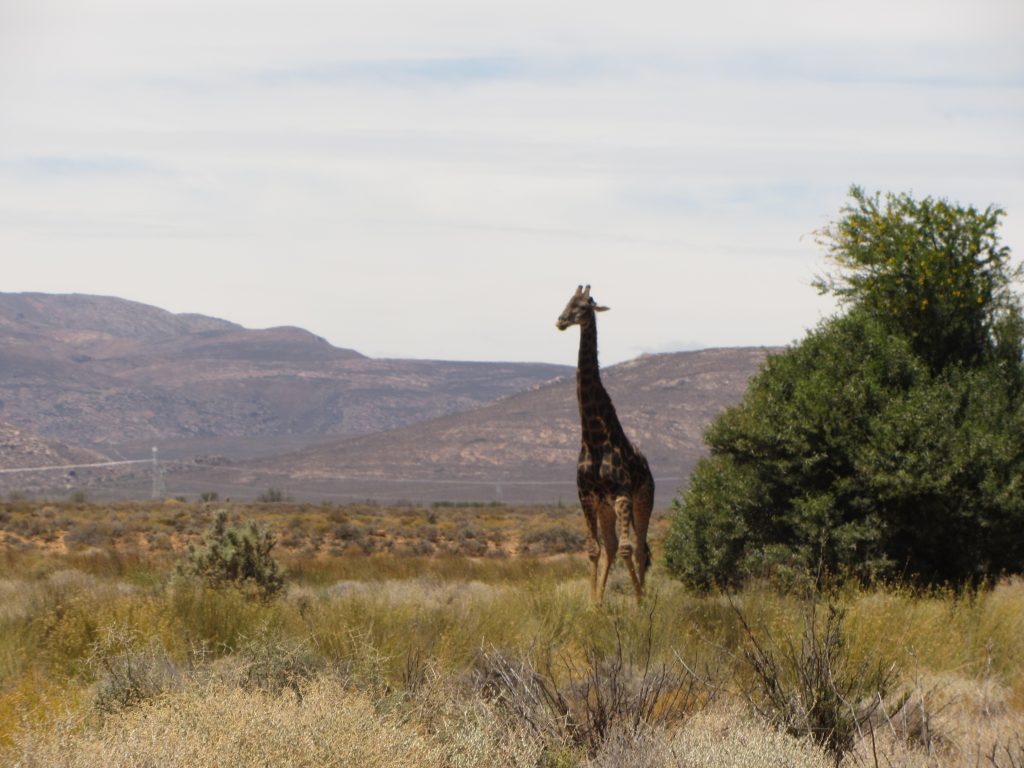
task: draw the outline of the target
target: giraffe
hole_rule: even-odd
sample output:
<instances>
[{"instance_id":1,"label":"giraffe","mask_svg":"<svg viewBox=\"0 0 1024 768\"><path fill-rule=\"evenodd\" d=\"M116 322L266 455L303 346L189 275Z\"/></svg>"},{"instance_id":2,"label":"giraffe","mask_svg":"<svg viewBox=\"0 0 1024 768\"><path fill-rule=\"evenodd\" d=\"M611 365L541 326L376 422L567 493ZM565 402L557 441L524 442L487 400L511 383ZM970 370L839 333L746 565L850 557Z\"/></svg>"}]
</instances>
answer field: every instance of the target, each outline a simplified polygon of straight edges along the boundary
<instances>
[{"instance_id":1,"label":"giraffe","mask_svg":"<svg viewBox=\"0 0 1024 768\"><path fill-rule=\"evenodd\" d=\"M577 465L577 487L589 534L587 551L591 564L591 595L596 604L602 602L609 571L616 554L624 560L633 584L638 604L642 599L645 576L650 563L647 533L654 497L654 482L647 460L628 440L621 426L611 399L600 380L597 347L596 313L606 311L608 307L597 305L591 296L589 286L579 286L555 324L560 331L575 325L580 325L580 341L577 374L577 395L582 431L581 448Z\"/></svg>"}]
</instances>

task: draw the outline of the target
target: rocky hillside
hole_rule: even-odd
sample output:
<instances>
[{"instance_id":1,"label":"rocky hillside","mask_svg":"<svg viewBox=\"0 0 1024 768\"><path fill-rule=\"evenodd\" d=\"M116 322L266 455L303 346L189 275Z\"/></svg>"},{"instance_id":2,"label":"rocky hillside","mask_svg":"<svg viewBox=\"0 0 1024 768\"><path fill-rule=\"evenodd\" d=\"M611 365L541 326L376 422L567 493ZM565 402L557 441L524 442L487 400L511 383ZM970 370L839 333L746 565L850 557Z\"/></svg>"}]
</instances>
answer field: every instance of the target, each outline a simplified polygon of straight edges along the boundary
<instances>
[{"instance_id":1,"label":"rocky hillside","mask_svg":"<svg viewBox=\"0 0 1024 768\"><path fill-rule=\"evenodd\" d=\"M96 295L0 294L0 469L102 462L107 456L117 464L62 473L4 473L0 491L83 488L103 496L146 497L157 487L170 496L216 491L223 497L252 498L273 486L296 498L322 500L575 501L575 460L580 442L573 367L551 365L370 359L293 326L252 331L218 318L175 314L134 302ZM651 355L605 369L602 374L627 433L649 458L657 481L659 506L665 506L705 450L700 439L707 424L726 407L738 401L769 350L752 348ZM150 447L157 446L162 463L154 476Z\"/></svg>"},{"instance_id":2,"label":"rocky hillside","mask_svg":"<svg viewBox=\"0 0 1024 768\"><path fill-rule=\"evenodd\" d=\"M572 375L478 408L391 431L323 444L290 454L219 469L203 477L207 486L220 485L242 494L244 487L276 486L301 495L372 495L383 498L537 501L575 501L575 463L580 437L574 379ZM701 441L703 430L718 413L741 398L749 381L769 352L762 348L712 350L646 356L606 369L602 378L614 401L627 434L648 457L658 485L658 504L665 505L706 450Z\"/></svg>"},{"instance_id":3,"label":"rocky hillside","mask_svg":"<svg viewBox=\"0 0 1024 768\"><path fill-rule=\"evenodd\" d=\"M0 423L0 470L58 466L105 462L109 459L101 453L51 440L47 440L32 432L18 428L6 423Z\"/></svg>"},{"instance_id":4,"label":"rocky hillside","mask_svg":"<svg viewBox=\"0 0 1024 768\"><path fill-rule=\"evenodd\" d=\"M484 404L563 374L570 369L551 365L368 359L354 350L339 348L307 331L291 327L252 330L224 320L192 314L176 314L135 302L98 295L0 294L0 419L48 438L89 446L116 457L145 456L156 441L172 455L183 457L214 451L231 456L263 454L303 445L316 438L365 434L399 427Z\"/></svg>"}]
</instances>

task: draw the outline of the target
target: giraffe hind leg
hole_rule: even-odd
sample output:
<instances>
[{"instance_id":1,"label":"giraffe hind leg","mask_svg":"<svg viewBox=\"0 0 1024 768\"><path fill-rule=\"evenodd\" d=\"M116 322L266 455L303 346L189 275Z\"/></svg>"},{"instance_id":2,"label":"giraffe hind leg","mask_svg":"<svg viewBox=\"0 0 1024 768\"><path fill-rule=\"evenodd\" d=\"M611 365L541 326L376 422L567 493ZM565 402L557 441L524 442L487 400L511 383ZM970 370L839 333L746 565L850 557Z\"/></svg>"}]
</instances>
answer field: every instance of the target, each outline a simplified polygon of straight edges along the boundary
<instances>
[{"instance_id":1,"label":"giraffe hind leg","mask_svg":"<svg viewBox=\"0 0 1024 768\"><path fill-rule=\"evenodd\" d=\"M654 489L653 478L649 478L633 495L633 506L632 510L633 522L633 530L636 544L634 555L641 585L643 587L647 572L650 566L650 548L647 540L647 536L654 499Z\"/></svg>"},{"instance_id":2,"label":"giraffe hind leg","mask_svg":"<svg viewBox=\"0 0 1024 768\"><path fill-rule=\"evenodd\" d=\"M618 533L618 555L624 560L632 582L638 603L643 599L643 585L634 561L634 529L632 513L632 500L627 494L615 498L614 507ZM645 550L641 556L646 556Z\"/></svg>"}]
</instances>

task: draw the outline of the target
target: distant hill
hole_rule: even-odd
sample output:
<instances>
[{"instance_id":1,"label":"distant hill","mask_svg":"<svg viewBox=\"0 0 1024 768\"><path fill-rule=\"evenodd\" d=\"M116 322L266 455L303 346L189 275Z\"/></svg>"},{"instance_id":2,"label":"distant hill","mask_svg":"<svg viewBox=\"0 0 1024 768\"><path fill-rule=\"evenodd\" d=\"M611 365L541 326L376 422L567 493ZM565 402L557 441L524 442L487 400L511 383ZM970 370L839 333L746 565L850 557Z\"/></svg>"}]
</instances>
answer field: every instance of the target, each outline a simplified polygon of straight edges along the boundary
<instances>
[{"instance_id":1,"label":"distant hill","mask_svg":"<svg viewBox=\"0 0 1024 768\"><path fill-rule=\"evenodd\" d=\"M174 314L158 308L118 298L75 294L0 293L0 419L50 439L88 446L117 457L149 455L150 446L158 441L167 456L187 457L212 451L235 457L268 454L329 436L349 436L396 428L486 403L566 373L568 367L525 363L471 363L413 360L372 360L351 349L338 348L306 330L291 327L251 330L225 320L194 314Z\"/></svg>"},{"instance_id":2,"label":"distant hill","mask_svg":"<svg viewBox=\"0 0 1024 768\"><path fill-rule=\"evenodd\" d=\"M82 294L0 293L0 329L7 338L20 337L36 341L46 338L82 349L91 347L102 353L116 340L145 343L203 333L242 330L241 326L227 321L195 314L175 314L141 303L113 297Z\"/></svg>"},{"instance_id":3,"label":"distant hill","mask_svg":"<svg viewBox=\"0 0 1024 768\"><path fill-rule=\"evenodd\" d=\"M93 464L110 460L99 453L53 440L48 440L31 431L0 422L0 489L26 486L25 477L18 477L13 474L5 478L3 470L42 467L64 467L77 464ZM54 477L60 477L52 474L38 481L52 483ZM61 474L67 474L67 470L63 470Z\"/></svg>"},{"instance_id":4,"label":"distant hill","mask_svg":"<svg viewBox=\"0 0 1024 768\"><path fill-rule=\"evenodd\" d=\"M176 314L135 302L101 296L0 293L0 469L112 462L108 465L69 472L0 473L0 492L84 489L106 496L139 497L164 486L169 495L217 491L222 495L249 499L273 486L299 499L344 499L575 502L575 460L580 442L573 367L540 364L371 359L296 327L251 330L225 320L193 314ZM658 506L666 505L704 451L702 431L720 411L739 400L770 349L746 348L649 355L602 370L627 433L649 458L658 485ZM160 474L154 477L150 447L159 446Z\"/></svg>"},{"instance_id":5,"label":"distant hill","mask_svg":"<svg viewBox=\"0 0 1024 768\"><path fill-rule=\"evenodd\" d=\"M244 494L244 488L280 487L308 498L337 496L422 499L453 499L575 502L575 462L581 440L573 374L478 408L386 432L329 442L289 454L206 470L187 481ZM737 402L770 350L744 347L645 356L604 370L602 375L628 435L649 459L657 482L659 506L665 506L707 448L702 445L702 431L724 408Z\"/></svg>"},{"instance_id":6,"label":"distant hill","mask_svg":"<svg viewBox=\"0 0 1024 768\"><path fill-rule=\"evenodd\" d=\"M32 432L4 423L0 423L0 468L28 468L104 462L110 460L101 453L51 440L47 440Z\"/></svg>"}]
</instances>

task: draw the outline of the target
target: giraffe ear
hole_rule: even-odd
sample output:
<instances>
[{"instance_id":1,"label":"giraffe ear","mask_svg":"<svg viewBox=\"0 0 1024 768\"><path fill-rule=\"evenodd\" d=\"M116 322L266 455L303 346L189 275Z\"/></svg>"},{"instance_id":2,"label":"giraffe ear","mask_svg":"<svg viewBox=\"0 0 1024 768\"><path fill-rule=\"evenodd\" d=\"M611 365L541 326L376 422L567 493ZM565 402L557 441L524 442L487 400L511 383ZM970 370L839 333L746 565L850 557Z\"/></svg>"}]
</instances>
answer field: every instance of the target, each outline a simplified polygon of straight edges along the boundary
<instances>
[{"instance_id":1,"label":"giraffe ear","mask_svg":"<svg viewBox=\"0 0 1024 768\"><path fill-rule=\"evenodd\" d=\"M611 308L605 306L595 305L593 308L595 312L602 312L607 311Z\"/></svg>"}]
</instances>

